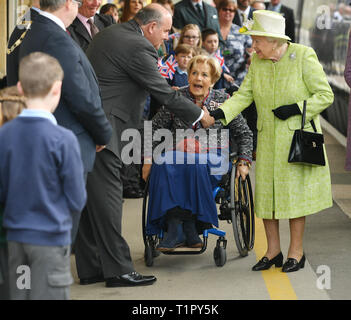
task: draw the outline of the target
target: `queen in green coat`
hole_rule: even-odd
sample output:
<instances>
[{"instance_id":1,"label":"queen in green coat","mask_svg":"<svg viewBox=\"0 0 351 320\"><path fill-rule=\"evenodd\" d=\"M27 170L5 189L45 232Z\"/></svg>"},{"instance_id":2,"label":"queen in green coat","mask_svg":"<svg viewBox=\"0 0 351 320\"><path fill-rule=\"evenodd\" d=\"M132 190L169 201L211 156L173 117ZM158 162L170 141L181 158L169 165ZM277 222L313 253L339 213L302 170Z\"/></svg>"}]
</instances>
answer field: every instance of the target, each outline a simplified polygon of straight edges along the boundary
<instances>
[{"instance_id":1,"label":"queen in green coat","mask_svg":"<svg viewBox=\"0 0 351 320\"><path fill-rule=\"evenodd\" d=\"M288 163L288 155L294 131L301 128L301 116L304 99L307 101L306 130L312 131L310 120L314 120L318 132L321 132L319 114L333 102L333 93L329 85L322 67L313 49L299 44L289 43L289 39L284 33L286 20L278 13L258 9L254 14L254 20L249 22L241 29L242 33L251 35L255 52L247 75L239 90L221 106L222 114L216 113L214 118L223 118L223 124L227 124L254 101L257 107L258 120L257 125L258 134L257 149L255 197L255 210L258 217L263 218L268 245L268 249L265 256L253 267L253 271L268 269L274 264L277 268L282 266L283 258L280 247L279 228L279 219L290 218L290 243L288 258L283 267L284 272L296 271L304 266L303 237L305 216L315 213L332 206L330 171L327 160L325 166L312 166Z\"/></svg>"}]
</instances>

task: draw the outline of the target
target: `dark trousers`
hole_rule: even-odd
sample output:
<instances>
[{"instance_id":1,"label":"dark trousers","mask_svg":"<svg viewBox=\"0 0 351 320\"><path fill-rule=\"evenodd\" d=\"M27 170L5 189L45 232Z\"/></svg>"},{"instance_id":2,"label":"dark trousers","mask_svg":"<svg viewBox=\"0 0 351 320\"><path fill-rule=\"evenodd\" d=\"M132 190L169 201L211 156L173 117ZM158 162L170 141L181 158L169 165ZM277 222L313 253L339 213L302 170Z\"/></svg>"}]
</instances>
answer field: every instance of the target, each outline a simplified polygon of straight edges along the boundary
<instances>
[{"instance_id":1,"label":"dark trousers","mask_svg":"<svg viewBox=\"0 0 351 320\"><path fill-rule=\"evenodd\" d=\"M72 249L73 249L77 235L78 231L81 214L81 212L77 213L75 213L72 217L72 224L71 235L71 239ZM85 185L87 182L87 178L88 172L85 171L84 173L84 177ZM76 250L72 250L73 253Z\"/></svg>"},{"instance_id":2,"label":"dark trousers","mask_svg":"<svg viewBox=\"0 0 351 320\"><path fill-rule=\"evenodd\" d=\"M141 180L141 165L132 163L132 164L127 165L123 165L122 169L121 170L121 177L123 184L123 189L124 193L127 193L131 191L141 192L142 191Z\"/></svg>"},{"instance_id":3,"label":"dark trousers","mask_svg":"<svg viewBox=\"0 0 351 320\"><path fill-rule=\"evenodd\" d=\"M122 199L123 187L121 177L121 161L110 151L105 149L97 154L93 171L88 174L87 185L87 189L88 197L87 204L82 213L75 245L76 265L79 278L90 278L98 275L102 275L106 278L117 276L134 271L133 265L128 244L122 236Z\"/></svg>"}]
</instances>

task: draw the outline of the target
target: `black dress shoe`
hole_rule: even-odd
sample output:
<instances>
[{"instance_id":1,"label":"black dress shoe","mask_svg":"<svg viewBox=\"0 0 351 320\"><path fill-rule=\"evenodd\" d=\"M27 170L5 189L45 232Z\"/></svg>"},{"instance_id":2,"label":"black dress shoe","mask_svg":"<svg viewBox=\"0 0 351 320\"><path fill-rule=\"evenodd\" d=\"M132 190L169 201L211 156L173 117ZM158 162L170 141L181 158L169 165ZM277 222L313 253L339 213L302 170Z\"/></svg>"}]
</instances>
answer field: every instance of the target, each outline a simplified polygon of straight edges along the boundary
<instances>
[{"instance_id":1,"label":"black dress shoe","mask_svg":"<svg viewBox=\"0 0 351 320\"><path fill-rule=\"evenodd\" d=\"M96 283L105 281L104 277L101 275L97 276L88 278L81 278L80 281L80 285L87 285Z\"/></svg>"},{"instance_id":2,"label":"black dress shoe","mask_svg":"<svg viewBox=\"0 0 351 320\"><path fill-rule=\"evenodd\" d=\"M304 268L305 262L305 255L303 255L299 262L296 259L292 258L288 258L287 260L284 264L282 270L282 272L292 272L297 271L300 269Z\"/></svg>"},{"instance_id":3,"label":"black dress shoe","mask_svg":"<svg viewBox=\"0 0 351 320\"><path fill-rule=\"evenodd\" d=\"M282 267L283 261L283 255L281 251L279 254L270 260L266 257L264 257L254 266L252 268L253 271L257 271L266 270L270 268L274 263L275 267Z\"/></svg>"},{"instance_id":4,"label":"black dress shoe","mask_svg":"<svg viewBox=\"0 0 351 320\"><path fill-rule=\"evenodd\" d=\"M132 272L130 273L115 277L106 279L106 287L115 287L136 286L142 286L149 285L153 284L156 280L156 277L152 276L144 276L140 274L137 272Z\"/></svg>"}]
</instances>

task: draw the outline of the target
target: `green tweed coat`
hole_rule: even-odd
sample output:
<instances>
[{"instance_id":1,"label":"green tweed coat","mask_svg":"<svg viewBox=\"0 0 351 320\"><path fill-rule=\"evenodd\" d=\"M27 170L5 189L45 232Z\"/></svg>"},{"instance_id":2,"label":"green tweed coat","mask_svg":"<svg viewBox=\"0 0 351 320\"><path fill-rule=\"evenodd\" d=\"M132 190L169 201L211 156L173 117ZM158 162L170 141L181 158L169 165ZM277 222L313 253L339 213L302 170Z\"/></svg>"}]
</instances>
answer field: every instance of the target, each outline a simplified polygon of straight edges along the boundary
<instances>
[{"instance_id":1,"label":"green tweed coat","mask_svg":"<svg viewBox=\"0 0 351 320\"><path fill-rule=\"evenodd\" d=\"M280 106L297 103L302 111L303 100L307 100L307 107L306 130L313 131L309 120L314 119L318 132L321 132L319 114L333 102L333 93L329 85L322 67L313 49L299 44L290 43L287 51L279 61L274 63L270 60L263 60L254 55L247 75L239 90L221 106L225 115L224 124L228 123L254 100L256 104L258 116L257 124L258 134L256 168L255 207L256 215L261 218L273 219L295 218L315 213L321 210L332 206L331 184L329 166L326 158L327 166L321 167L288 163L288 155L294 131L301 127L301 115L295 115L284 121L274 116L272 110Z\"/></svg>"}]
</instances>

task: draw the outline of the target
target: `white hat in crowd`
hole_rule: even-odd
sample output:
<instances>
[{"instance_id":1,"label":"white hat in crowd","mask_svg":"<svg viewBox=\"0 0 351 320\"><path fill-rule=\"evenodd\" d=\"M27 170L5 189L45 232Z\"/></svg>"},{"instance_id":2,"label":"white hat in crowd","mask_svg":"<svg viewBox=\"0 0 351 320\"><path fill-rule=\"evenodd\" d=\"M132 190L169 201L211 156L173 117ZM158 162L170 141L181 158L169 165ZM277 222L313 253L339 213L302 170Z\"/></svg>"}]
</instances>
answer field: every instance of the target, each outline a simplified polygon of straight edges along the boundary
<instances>
[{"instance_id":1,"label":"white hat in crowd","mask_svg":"<svg viewBox=\"0 0 351 320\"><path fill-rule=\"evenodd\" d=\"M248 20L244 23L242 28L239 29L240 33L250 35L262 36L292 40L287 36L285 34L285 18L279 13L267 10L257 10L253 12L253 20Z\"/></svg>"}]
</instances>

